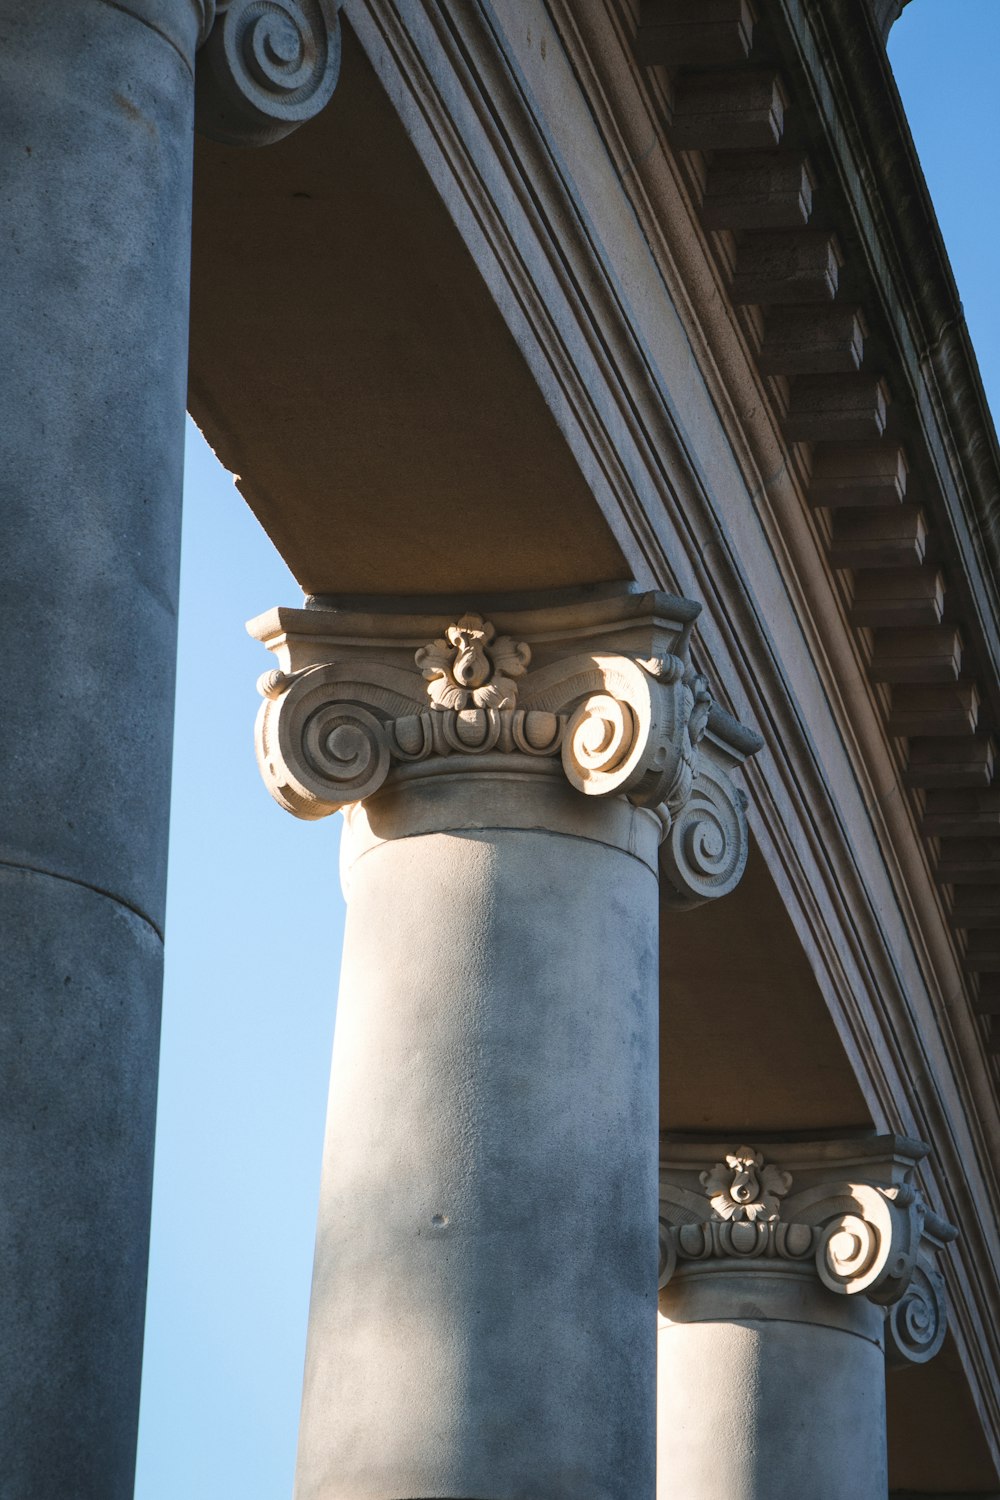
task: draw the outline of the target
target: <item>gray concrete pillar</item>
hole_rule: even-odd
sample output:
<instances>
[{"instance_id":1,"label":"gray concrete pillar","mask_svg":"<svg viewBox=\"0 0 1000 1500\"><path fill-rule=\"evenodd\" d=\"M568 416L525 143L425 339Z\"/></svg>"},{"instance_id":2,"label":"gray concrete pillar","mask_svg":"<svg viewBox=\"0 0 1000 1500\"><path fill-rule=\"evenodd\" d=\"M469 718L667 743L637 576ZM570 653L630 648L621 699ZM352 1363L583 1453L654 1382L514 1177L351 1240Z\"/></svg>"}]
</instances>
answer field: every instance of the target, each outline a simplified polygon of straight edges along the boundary
<instances>
[{"instance_id":1,"label":"gray concrete pillar","mask_svg":"<svg viewBox=\"0 0 1000 1500\"><path fill-rule=\"evenodd\" d=\"M125 1499L132 1491L144 1306L160 1001L186 372L194 52L204 15L192 0L112 5L101 0L0 1L0 320L5 342L0 368L0 475L7 655L4 715L5 770L0 782L0 906L3 910L0 1123L0 1497L59 1496Z\"/></svg>"},{"instance_id":2,"label":"gray concrete pillar","mask_svg":"<svg viewBox=\"0 0 1000 1500\"><path fill-rule=\"evenodd\" d=\"M658 1500L844 1500L885 1500L888 1490L881 1310L864 1299L837 1298L804 1273L768 1267L754 1271L692 1268L674 1280L663 1298L658 1339Z\"/></svg>"},{"instance_id":3,"label":"gray concrete pillar","mask_svg":"<svg viewBox=\"0 0 1000 1500\"><path fill-rule=\"evenodd\" d=\"M0 411L0 477L5 629L4 770L0 782L0 1057L0 1496L118 1500L132 1494L145 1290L162 960L186 372L195 50L215 14L214 0L0 0ZM203 115L208 128L270 140L315 110L332 91L339 51L327 0L308 0L303 43L284 9L230 5L213 56ZM276 25L282 46L263 55L275 78L246 72L247 53ZM297 72L297 93L280 89L284 67ZM305 84L300 43L315 64ZM254 93L240 115L241 85Z\"/></svg>"},{"instance_id":4,"label":"gray concrete pillar","mask_svg":"<svg viewBox=\"0 0 1000 1500\"><path fill-rule=\"evenodd\" d=\"M584 804L555 770L530 781L501 773L400 787L352 811L344 837L348 916L336 1027L295 1496L300 1497L499 1496L652 1496L654 1444L657 1059L657 820L647 809Z\"/></svg>"},{"instance_id":5,"label":"gray concrete pillar","mask_svg":"<svg viewBox=\"0 0 1000 1500\"><path fill-rule=\"evenodd\" d=\"M660 596L606 597L542 609L371 617L334 609L276 610L250 627L281 663L263 678L257 752L266 783L281 804L304 819L347 808L343 858L348 920L336 1029L296 1484L296 1500L416 1500L432 1497L652 1500L654 1487L659 846L664 834L671 879L734 884L746 855L742 805L727 773L748 747L732 720L711 721L708 687L689 667L687 639L697 606Z\"/></svg>"},{"instance_id":6,"label":"gray concrete pillar","mask_svg":"<svg viewBox=\"0 0 1000 1500\"><path fill-rule=\"evenodd\" d=\"M674 1140L667 1144L661 1172L662 1287L659 1306L657 1500L843 1500L884 1500L888 1492L885 1383L886 1347L894 1359L925 1361L937 1351L944 1336L942 1282L934 1263L936 1253L955 1232L927 1210L916 1189L913 1169L927 1148L906 1140L871 1136L853 1142L773 1143L765 1148L708 1146Z\"/></svg>"}]
</instances>

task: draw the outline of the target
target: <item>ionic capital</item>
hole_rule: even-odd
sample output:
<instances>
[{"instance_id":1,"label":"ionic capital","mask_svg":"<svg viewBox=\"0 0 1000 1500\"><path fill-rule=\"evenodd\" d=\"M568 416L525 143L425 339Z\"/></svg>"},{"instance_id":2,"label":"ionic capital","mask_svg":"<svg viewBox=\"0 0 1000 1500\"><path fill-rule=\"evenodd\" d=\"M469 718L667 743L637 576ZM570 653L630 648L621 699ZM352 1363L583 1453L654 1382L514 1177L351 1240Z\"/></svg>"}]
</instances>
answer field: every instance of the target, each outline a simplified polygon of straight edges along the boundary
<instances>
[{"instance_id":1,"label":"ionic capital","mask_svg":"<svg viewBox=\"0 0 1000 1500\"><path fill-rule=\"evenodd\" d=\"M892 1136L873 1136L847 1141L707 1145L677 1140L666 1142L660 1158L660 1287L691 1273L718 1271L801 1272L839 1296L864 1296L885 1309L886 1358L895 1363L926 1362L940 1349L946 1325L943 1277L937 1264L939 1251L959 1233L926 1206L914 1177L916 1166L929 1150L924 1144Z\"/></svg>"},{"instance_id":2,"label":"ionic capital","mask_svg":"<svg viewBox=\"0 0 1000 1500\"><path fill-rule=\"evenodd\" d=\"M215 0L202 0L206 13L205 39L197 56L196 87L196 128L204 135L230 145L267 145L284 137L318 113L331 98L339 75L341 42L337 0Z\"/></svg>"},{"instance_id":3,"label":"ionic capital","mask_svg":"<svg viewBox=\"0 0 1000 1500\"><path fill-rule=\"evenodd\" d=\"M255 730L259 765L270 794L292 814L311 821L373 796L385 785L458 768L472 774L555 765L581 797L621 797L657 812L663 828L661 863L671 895L689 905L732 890L742 873L748 848L744 801L730 774L761 742L713 703L707 682L690 663L690 633L700 606L687 600L652 594L613 596L536 609L381 615L317 607L272 610L247 628L275 654L280 666L261 677L262 705Z\"/></svg>"}]
</instances>

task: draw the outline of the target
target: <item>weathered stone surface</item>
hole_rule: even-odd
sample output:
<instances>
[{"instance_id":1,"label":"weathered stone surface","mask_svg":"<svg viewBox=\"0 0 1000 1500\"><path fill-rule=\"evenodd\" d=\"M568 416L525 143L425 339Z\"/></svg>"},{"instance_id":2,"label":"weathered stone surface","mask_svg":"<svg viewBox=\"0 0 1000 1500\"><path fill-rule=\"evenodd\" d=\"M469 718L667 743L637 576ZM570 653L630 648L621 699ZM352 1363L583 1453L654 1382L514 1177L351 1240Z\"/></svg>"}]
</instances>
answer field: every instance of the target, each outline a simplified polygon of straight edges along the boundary
<instances>
[{"instance_id":1,"label":"weathered stone surface","mask_svg":"<svg viewBox=\"0 0 1000 1500\"><path fill-rule=\"evenodd\" d=\"M296 1488L297 1500L442 1495L648 1496L653 1486L655 1258L646 1239L656 1215L657 881L645 861L585 838L488 826L389 839L352 861L354 833L345 833L349 906L334 1052ZM493 779L517 802L518 776ZM632 822L652 821L650 812L632 808ZM406 817L406 795L396 798L397 818Z\"/></svg>"},{"instance_id":2,"label":"weathered stone surface","mask_svg":"<svg viewBox=\"0 0 1000 1500\"><path fill-rule=\"evenodd\" d=\"M0 993L0 1054L3 1058L3 1086L0 1090L0 1262L5 1270L0 1336L0 1495L6 1498L72 1496L87 1500L131 1500L138 1411L155 1110L162 944L149 924L126 907L69 880L0 866L0 906L3 910L4 954Z\"/></svg>"},{"instance_id":3,"label":"weathered stone surface","mask_svg":"<svg viewBox=\"0 0 1000 1500\"><path fill-rule=\"evenodd\" d=\"M5 228L0 265L1 549L5 560L4 774L0 782L0 892L4 937L0 967L3 1085L0 1095L0 1256L5 1273L0 1344L0 1495L128 1500L132 1490L145 1291L167 839L187 336L193 56L206 8L190 0L113 4L92 0L36 5L0 0L0 210Z\"/></svg>"},{"instance_id":4,"label":"weathered stone surface","mask_svg":"<svg viewBox=\"0 0 1000 1500\"><path fill-rule=\"evenodd\" d=\"M683 1294L670 1301L669 1319L659 1330L658 1493L662 1500L718 1500L722 1495L739 1500L843 1500L885 1500L888 1484L884 1421L884 1360L873 1330L844 1331L790 1319L780 1296L792 1288L775 1280L764 1306L752 1278L736 1277L744 1284L742 1306L735 1305L723 1320L687 1322Z\"/></svg>"},{"instance_id":5,"label":"weathered stone surface","mask_svg":"<svg viewBox=\"0 0 1000 1500\"><path fill-rule=\"evenodd\" d=\"M68 876L114 894L162 925L167 828L187 334L192 77L171 37L193 55L199 8L187 0L166 0L156 9L165 36L121 7L95 1L29 7L3 0L0 60L0 209L8 229L0 286L0 321L6 333L0 385L5 418L0 431L8 652L4 742L8 758L0 792L0 858Z\"/></svg>"}]
</instances>

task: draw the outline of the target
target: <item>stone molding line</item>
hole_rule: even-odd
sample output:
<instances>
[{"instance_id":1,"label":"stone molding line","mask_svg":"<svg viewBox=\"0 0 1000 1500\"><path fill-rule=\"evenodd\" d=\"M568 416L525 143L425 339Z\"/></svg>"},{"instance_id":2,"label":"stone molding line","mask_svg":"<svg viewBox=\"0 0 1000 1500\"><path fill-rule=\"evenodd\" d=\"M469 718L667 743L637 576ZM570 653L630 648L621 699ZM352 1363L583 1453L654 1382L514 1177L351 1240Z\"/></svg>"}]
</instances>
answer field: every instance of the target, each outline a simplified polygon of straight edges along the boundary
<instances>
[{"instance_id":1,"label":"stone molding line","mask_svg":"<svg viewBox=\"0 0 1000 1500\"><path fill-rule=\"evenodd\" d=\"M276 142L319 113L332 97L340 71L341 39L337 0L217 0L212 21L196 60L196 129L202 134L229 145L266 145Z\"/></svg>"},{"instance_id":2,"label":"stone molding line","mask_svg":"<svg viewBox=\"0 0 1000 1500\"><path fill-rule=\"evenodd\" d=\"M885 1309L885 1353L890 1363L925 1363L939 1351L946 1331L944 1280L937 1264L938 1254L959 1232L928 1208L915 1181L916 1165L930 1150L925 1144L892 1136L870 1136L856 1141L775 1143L760 1150L753 1145L717 1146L667 1141L661 1155L660 1206L660 1290L676 1276L701 1271L795 1271L817 1278L828 1291L844 1296L862 1295Z\"/></svg>"},{"instance_id":3,"label":"stone molding line","mask_svg":"<svg viewBox=\"0 0 1000 1500\"><path fill-rule=\"evenodd\" d=\"M559 768L571 787L587 798L619 796L656 812L662 825L661 864L669 899L688 906L725 894L736 886L748 857L745 798L730 775L762 742L714 704L706 680L691 665L689 636L700 605L661 594L603 596L585 603L527 609L379 615L314 606L301 610L277 609L251 622L248 630L277 656L280 666L264 674L257 685L264 699L255 727L258 761L265 784L277 802L298 817L312 821L374 796L385 784L453 768L495 774L525 766Z\"/></svg>"}]
</instances>

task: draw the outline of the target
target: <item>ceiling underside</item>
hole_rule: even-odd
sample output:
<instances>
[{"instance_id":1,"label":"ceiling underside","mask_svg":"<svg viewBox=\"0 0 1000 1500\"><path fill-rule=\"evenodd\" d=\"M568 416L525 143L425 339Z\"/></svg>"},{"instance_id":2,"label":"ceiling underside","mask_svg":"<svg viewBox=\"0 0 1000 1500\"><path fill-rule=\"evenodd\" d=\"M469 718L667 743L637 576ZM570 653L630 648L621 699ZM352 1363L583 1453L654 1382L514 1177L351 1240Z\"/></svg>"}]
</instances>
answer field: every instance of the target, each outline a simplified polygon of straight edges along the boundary
<instances>
[{"instance_id":1,"label":"ceiling underside","mask_svg":"<svg viewBox=\"0 0 1000 1500\"><path fill-rule=\"evenodd\" d=\"M434 593L465 589L513 590L625 579L630 572L486 285L362 51L346 25L341 78L331 105L304 128L267 150L243 150L199 139L196 148L189 404L193 415L306 593Z\"/></svg>"}]
</instances>

